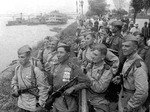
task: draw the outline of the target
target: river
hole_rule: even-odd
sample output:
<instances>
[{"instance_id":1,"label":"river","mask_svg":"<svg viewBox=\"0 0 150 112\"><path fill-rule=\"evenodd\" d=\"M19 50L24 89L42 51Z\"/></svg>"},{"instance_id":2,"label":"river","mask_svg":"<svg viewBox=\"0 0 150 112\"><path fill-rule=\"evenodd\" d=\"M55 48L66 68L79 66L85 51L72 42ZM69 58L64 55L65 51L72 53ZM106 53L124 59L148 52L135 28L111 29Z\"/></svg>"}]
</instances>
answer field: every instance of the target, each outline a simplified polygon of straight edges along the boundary
<instances>
[{"instance_id":1,"label":"river","mask_svg":"<svg viewBox=\"0 0 150 112\"><path fill-rule=\"evenodd\" d=\"M46 25L42 25L28 26L24 25L20 26L6 26L7 21L11 19L10 18L2 17L0 19L0 71L1 71L9 65L12 60L17 59L17 52L18 48L26 44L30 45L31 46L35 45L38 41L43 39L45 37L49 35L50 36L55 35L56 33L49 30L52 29L54 27L58 27L63 28L67 27L67 26L75 21L75 20L72 19L67 21L69 22L65 25L52 25L54 26Z\"/></svg>"}]
</instances>

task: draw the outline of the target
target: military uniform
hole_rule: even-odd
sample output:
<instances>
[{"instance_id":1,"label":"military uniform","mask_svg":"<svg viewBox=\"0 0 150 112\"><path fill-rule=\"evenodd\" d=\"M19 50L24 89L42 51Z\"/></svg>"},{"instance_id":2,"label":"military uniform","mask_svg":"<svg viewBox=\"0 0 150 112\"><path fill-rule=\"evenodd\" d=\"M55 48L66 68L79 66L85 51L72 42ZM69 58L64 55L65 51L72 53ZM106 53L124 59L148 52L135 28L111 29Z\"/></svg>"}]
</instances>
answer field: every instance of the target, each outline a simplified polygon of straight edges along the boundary
<instances>
[{"instance_id":1,"label":"military uniform","mask_svg":"<svg viewBox=\"0 0 150 112\"><path fill-rule=\"evenodd\" d=\"M91 82L89 89L88 87L87 95L88 101L89 101L91 105L93 105L96 112L109 112L109 102L105 97L106 93L105 92L107 89L113 76L112 70L109 65L108 65L104 62L97 65L93 65L93 67L90 67L92 68L88 70L87 75Z\"/></svg>"},{"instance_id":2,"label":"military uniform","mask_svg":"<svg viewBox=\"0 0 150 112\"><path fill-rule=\"evenodd\" d=\"M142 105L145 101L148 95L148 85L147 70L146 66L143 61L138 61L132 68L129 73L127 77L123 80L123 88L121 94L120 92L119 108L119 112L123 112L123 109L127 107L127 106L131 107L130 112L144 112ZM122 73L124 77L127 75L125 74L124 74L134 61L142 58L136 53L129 58L125 61L123 68Z\"/></svg>"},{"instance_id":3,"label":"military uniform","mask_svg":"<svg viewBox=\"0 0 150 112\"><path fill-rule=\"evenodd\" d=\"M143 60L145 60L146 56L146 54L149 48L146 46L141 46L138 50L138 54L140 55Z\"/></svg>"},{"instance_id":4,"label":"military uniform","mask_svg":"<svg viewBox=\"0 0 150 112\"><path fill-rule=\"evenodd\" d=\"M53 90L54 92L67 83L72 79L77 76L82 74L82 70L70 62L70 60L68 60L62 63L56 64L52 67L52 71L51 71L53 75ZM53 104L53 111L56 112L76 112L77 110L77 103L75 99L76 98L70 95L65 96L66 101L64 103L64 96L62 95L61 97L57 98ZM67 108L66 106L67 103Z\"/></svg>"},{"instance_id":5,"label":"military uniform","mask_svg":"<svg viewBox=\"0 0 150 112\"><path fill-rule=\"evenodd\" d=\"M113 74L115 74L116 73L118 69L119 61L118 57L115 55L108 49L107 52L106 57L107 63L108 63L112 66ZM84 64L85 64L83 68L89 67L88 66L89 61L91 64L92 61L91 54L92 56L91 49L89 46L87 49L83 51L83 55L82 56L83 58L82 59Z\"/></svg>"},{"instance_id":6,"label":"military uniform","mask_svg":"<svg viewBox=\"0 0 150 112\"><path fill-rule=\"evenodd\" d=\"M57 52L55 51L50 53L49 52L47 62L49 65L56 64L58 63Z\"/></svg>"},{"instance_id":7,"label":"military uniform","mask_svg":"<svg viewBox=\"0 0 150 112\"><path fill-rule=\"evenodd\" d=\"M121 34L121 32L117 32L119 33L115 33L114 35L111 35L113 36L109 38L111 39L108 41L109 45L108 43L109 47L108 48L112 49L118 52L118 54L117 54L119 58L120 64L119 62L119 67L117 73L116 72L117 75L121 72L123 64L126 58L123 54L122 51L121 47L122 49L122 43L125 39ZM120 26L120 27L124 24L120 21L115 21L111 24L114 26Z\"/></svg>"},{"instance_id":8,"label":"military uniform","mask_svg":"<svg viewBox=\"0 0 150 112\"><path fill-rule=\"evenodd\" d=\"M45 65L46 61L47 63L48 56L51 52L51 50L45 49L40 49L38 53L37 58L38 59L36 63L36 67L37 65L42 71L44 69ZM39 61L38 62L38 60L39 60Z\"/></svg>"},{"instance_id":9,"label":"military uniform","mask_svg":"<svg viewBox=\"0 0 150 112\"><path fill-rule=\"evenodd\" d=\"M33 111L33 112L37 110L37 108L36 106L38 102L43 108L44 106L48 97L49 86L46 79L47 77L36 67L32 68L33 64L32 66L30 62L26 67L24 67L21 65L17 66L15 70L15 74L13 78L12 79L11 87L16 91L20 89L26 89L32 87L34 83L36 82L36 85L35 83L34 86L37 85L38 90L39 90L38 94L39 98L37 100L36 96L28 92L20 94L18 98L18 107L27 111ZM25 53L31 50L29 48L28 46L24 46L17 51L20 53ZM33 69L35 76L35 77L33 76L32 69ZM34 79L34 82L33 81Z\"/></svg>"}]
</instances>

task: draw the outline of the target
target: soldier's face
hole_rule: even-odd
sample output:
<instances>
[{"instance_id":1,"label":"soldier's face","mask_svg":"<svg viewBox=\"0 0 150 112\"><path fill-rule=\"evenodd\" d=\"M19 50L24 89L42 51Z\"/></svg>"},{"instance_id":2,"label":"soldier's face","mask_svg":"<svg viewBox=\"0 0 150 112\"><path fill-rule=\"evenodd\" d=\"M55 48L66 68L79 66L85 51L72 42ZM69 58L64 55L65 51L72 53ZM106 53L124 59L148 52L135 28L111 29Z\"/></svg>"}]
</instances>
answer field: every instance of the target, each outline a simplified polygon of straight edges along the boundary
<instances>
[{"instance_id":1,"label":"soldier's face","mask_svg":"<svg viewBox=\"0 0 150 112\"><path fill-rule=\"evenodd\" d=\"M117 28L116 27L112 25L110 30L111 30L112 33L116 33L117 32Z\"/></svg>"},{"instance_id":2,"label":"soldier's face","mask_svg":"<svg viewBox=\"0 0 150 112\"><path fill-rule=\"evenodd\" d=\"M49 47L50 41L46 39L44 41L44 45L46 48Z\"/></svg>"},{"instance_id":3,"label":"soldier's face","mask_svg":"<svg viewBox=\"0 0 150 112\"><path fill-rule=\"evenodd\" d=\"M49 45L49 47L50 47L52 51L56 50L57 46L57 41L51 41Z\"/></svg>"},{"instance_id":4,"label":"soldier's face","mask_svg":"<svg viewBox=\"0 0 150 112\"><path fill-rule=\"evenodd\" d=\"M57 50L57 54L58 62L62 62L69 58L69 53L67 53L63 47L59 47Z\"/></svg>"},{"instance_id":5,"label":"soldier's face","mask_svg":"<svg viewBox=\"0 0 150 112\"><path fill-rule=\"evenodd\" d=\"M94 40L91 35L87 35L86 38L86 45L89 45L93 43L94 41Z\"/></svg>"},{"instance_id":6,"label":"soldier's face","mask_svg":"<svg viewBox=\"0 0 150 112\"><path fill-rule=\"evenodd\" d=\"M137 46L131 41L127 41L123 43L122 44L122 50L124 55L129 56L136 52L137 48Z\"/></svg>"},{"instance_id":7,"label":"soldier's face","mask_svg":"<svg viewBox=\"0 0 150 112\"><path fill-rule=\"evenodd\" d=\"M81 48L84 48L86 43L85 39L82 39L80 45Z\"/></svg>"},{"instance_id":8,"label":"soldier's face","mask_svg":"<svg viewBox=\"0 0 150 112\"><path fill-rule=\"evenodd\" d=\"M92 60L94 63L98 63L102 61L103 61L104 57L104 54L103 56L99 50L93 50L92 53Z\"/></svg>"},{"instance_id":9,"label":"soldier's face","mask_svg":"<svg viewBox=\"0 0 150 112\"><path fill-rule=\"evenodd\" d=\"M18 60L21 65L26 65L27 62L28 64L30 57L31 56L29 56L25 53L21 53L23 54L18 54Z\"/></svg>"}]
</instances>

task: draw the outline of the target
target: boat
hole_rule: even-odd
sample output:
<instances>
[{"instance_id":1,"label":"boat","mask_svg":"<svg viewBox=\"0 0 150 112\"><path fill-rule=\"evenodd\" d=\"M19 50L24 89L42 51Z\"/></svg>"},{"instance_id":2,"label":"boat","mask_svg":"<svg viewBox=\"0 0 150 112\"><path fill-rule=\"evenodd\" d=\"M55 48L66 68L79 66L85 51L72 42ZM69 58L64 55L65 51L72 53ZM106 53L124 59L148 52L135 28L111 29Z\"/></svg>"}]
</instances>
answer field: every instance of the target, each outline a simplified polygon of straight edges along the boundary
<instances>
[{"instance_id":1,"label":"boat","mask_svg":"<svg viewBox=\"0 0 150 112\"><path fill-rule=\"evenodd\" d=\"M55 27L52 29L49 30L55 32L59 33L62 29L63 28Z\"/></svg>"},{"instance_id":2,"label":"boat","mask_svg":"<svg viewBox=\"0 0 150 112\"><path fill-rule=\"evenodd\" d=\"M21 17L19 18L14 19L16 20L8 21L9 22L5 25L8 26L21 25L26 25L27 23L27 19L26 21L23 17L22 19L22 14L21 12Z\"/></svg>"},{"instance_id":3,"label":"boat","mask_svg":"<svg viewBox=\"0 0 150 112\"><path fill-rule=\"evenodd\" d=\"M42 15L35 16L37 17L31 17L31 19L29 15L28 20L28 24L26 25L30 25L28 26L33 25L37 25L46 24L46 20L45 22L46 18L46 17L41 14Z\"/></svg>"},{"instance_id":4,"label":"boat","mask_svg":"<svg viewBox=\"0 0 150 112\"><path fill-rule=\"evenodd\" d=\"M55 25L66 24L68 19L67 20L67 16L64 14L58 12L58 11L54 11L50 13L46 21L46 24L49 25Z\"/></svg>"}]
</instances>

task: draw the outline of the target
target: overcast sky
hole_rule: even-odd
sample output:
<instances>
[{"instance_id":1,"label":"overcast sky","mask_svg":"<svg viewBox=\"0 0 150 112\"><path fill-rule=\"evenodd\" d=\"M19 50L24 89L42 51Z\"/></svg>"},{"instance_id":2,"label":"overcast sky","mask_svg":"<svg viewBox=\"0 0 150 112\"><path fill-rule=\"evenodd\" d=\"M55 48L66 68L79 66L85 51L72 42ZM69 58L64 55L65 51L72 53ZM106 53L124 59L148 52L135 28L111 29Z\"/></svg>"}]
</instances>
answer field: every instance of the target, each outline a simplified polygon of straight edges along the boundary
<instances>
[{"instance_id":1,"label":"overcast sky","mask_svg":"<svg viewBox=\"0 0 150 112\"><path fill-rule=\"evenodd\" d=\"M40 13L49 12L53 10L58 10L66 12L75 12L76 10L76 0L3 0L3 1L1 0L0 7L0 14L11 14L22 13L20 12L27 14L36 13ZM84 2L84 12L86 12L88 7L88 5L87 0L83 0ZM115 8L114 7L112 0L107 0L107 3L111 4L111 8Z\"/></svg>"}]
</instances>

